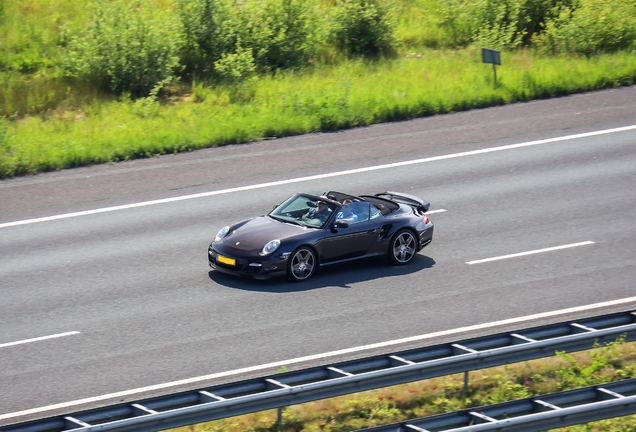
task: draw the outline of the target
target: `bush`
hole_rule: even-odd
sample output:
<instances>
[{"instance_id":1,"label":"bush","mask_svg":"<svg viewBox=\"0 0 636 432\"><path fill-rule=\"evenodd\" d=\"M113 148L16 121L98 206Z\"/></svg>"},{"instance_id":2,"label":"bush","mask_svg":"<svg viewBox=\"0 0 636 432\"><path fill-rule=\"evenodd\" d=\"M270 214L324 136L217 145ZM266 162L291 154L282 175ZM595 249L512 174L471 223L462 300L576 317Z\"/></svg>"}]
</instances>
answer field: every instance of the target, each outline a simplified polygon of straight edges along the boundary
<instances>
[{"instance_id":1,"label":"bush","mask_svg":"<svg viewBox=\"0 0 636 432\"><path fill-rule=\"evenodd\" d=\"M572 6L564 6L560 8L554 18L548 20L545 25L545 31L533 39L540 51L554 53L577 53L589 56L596 53L605 52L614 52L634 45L636 38L636 2L621 0L576 0Z\"/></svg>"},{"instance_id":2,"label":"bush","mask_svg":"<svg viewBox=\"0 0 636 432\"><path fill-rule=\"evenodd\" d=\"M557 11L559 7L568 6L572 5L572 0L524 0L520 7L520 16L524 17L523 24L523 29L519 28L519 31L523 30L525 31L522 37L522 45L526 46L530 44L533 36L543 31L546 21L553 19L558 15Z\"/></svg>"},{"instance_id":3,"label":"bush","mask_svg":"<svg viewBox=\"0 0 636 432\"><path fill-rule=\"evenodd\" d=\"M181 54L181 62L186 72L203 76L208 75L214 62L233 50L230 38L232 32L227 30L230 14L229 3L218 0L175 0L183 34L183 44Z\"/></svg>"},{"instance_id":4,"label":"bush","mask_svg":"<svg viewBox=\"0 0 636 432\"><path fill-rule=\"evenodd\" d=\"M71 76L95 81L104 87L118 93L129 92L134 96L146 96L160 82L164 82L174 75L179 66L178 54L181 47L181 33L178 26L178 22L170 13L154 9L151 0L115 0L105 1L93 0L89 5L92 15L92 21L84 34L75 37L70 41L66 62L66 71Z\"/></svg>"},{"instance_id":5,"label":"bush","mask_svg":"<svg viewBox=\"0 0 636 432\"><path fill-rule=\"evenodd\" d=\"M343 0L336 4L331 17L330 41L341 51L349 55L355 55L374 56L380 54L389 54L394 50L396 43L394 35L396 25L386 6L379 0Z\"/></svg>"},{"instance_id":6,"label":"bush","mask_svg":"<svg viewBox=\"0 0 636 432\"><path fill-rule=\"evenodd\" d=\"M466 0L448 0L441 3L439 7L440 22L440 26L446 33L452 45L459 46L466 46L472 41L473 31L477 27L476 18L471 14L471 10Z\"/></svg>"},{"instance_id":7,"label":"bush","mask_svg":"<svg viewBox=\"0 0 636 432\"><path fill-rule=\"evenodd\" d=\"M316 36L319 23L316 11L316 0L253 0L249 1L233 0L176 0L184 36L182 59L186 72L193 72L202 77L208 77L216 68L217 61L221 68L216 71L220 78L225 80L229 77L227 65L239 61L246 65L244 61L247 52L251 52L252 62L258 71L262 72L304 66L314 57L318 41ZM231 70L238 71L232 65Z\"/></svg>"},{"instance_id":8,"label":"bush","mask_svg":"<svg viewBox=\"0 0 636 432\"><path fill-rule=\"evenodd\" d=\"M317 47L317 31L319 23L316 11L316 2L312 0L269 0L245 2L234 1L233 9L234 13L226 31L233 35L234 52L238 52L241 47L252 51L254 62L258 70L266 72L279 69L301 67L307 64L314 55Z\"/></svg>"},{"instance_id":9,"label":"bush","mask_svg":"<svg viewBox=\"0 0 636 432\"><path fill-rule=\"evenodd\" d=\"M558 15L555 8L569 5L572 0L485 0L481 1L461 0L450 0L441 4L439 12L442 19L440 24L455 45L466 45L471 42L478 44L483 47L500 48L513 48L529 45L533 36L542 30L546 21Z\"/></svg>"},{"instance_id":10,"label":"bush","mask_svg":"<svg viewBox=\"0 0 636 432\"><path fill-rule=\"evenodd\" d=\"M473 13L479 21L478 27L473 30L473 39L475 43L483 47L497 48L502 49L519 47L521 45L523 38L526 34L525 23L526 17L521 16L521 5L523 0L487 0L475 3L473 9Z\"/></svg>"},{"instance_id":11,"label":"bush","mask_svg":"<svg viewBox=\"0 0 636 432\"><path fill-rule=\"evenodd\" d=\"M250 77L254 73L255 69L254 59L251 50L245 49L239 46L235 53L225 54L221 57L221 59L214 63L214 67L217 73L226 83L233 84L239 83Z\"/></svg>"}]
</instances>

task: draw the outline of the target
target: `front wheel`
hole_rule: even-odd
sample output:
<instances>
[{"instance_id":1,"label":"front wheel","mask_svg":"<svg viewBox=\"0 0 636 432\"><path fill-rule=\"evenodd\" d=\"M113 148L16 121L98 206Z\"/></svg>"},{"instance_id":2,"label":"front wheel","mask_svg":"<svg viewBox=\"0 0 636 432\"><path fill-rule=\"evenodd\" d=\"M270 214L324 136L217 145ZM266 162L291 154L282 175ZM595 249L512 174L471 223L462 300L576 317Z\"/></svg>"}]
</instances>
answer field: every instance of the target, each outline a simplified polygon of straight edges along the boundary
<instances>
[{"instance_id":1,"label":"front wheel","mask_svg":"<svg viewBox=\"0 0 636 432\"><path fill-rule=\"evenodd\" d=\"M403 230L396 233L391 240L389 247L389 259L392 264L399 265L404 265L413 260L417 251L417 240L414 234L408 230Z\"/></svg>"},{"instance_id":2,"label":"front wheel","mask_svg":"<svg viewBox=\"0 0 636 432\"><path fill-rule=\"evenodd\" d=\"M317 263L317 259L313 250L307 247L300 247L291 254L288 263L288 269L287 274L290 280L296 282L300 282L308 279L312 276L316 269Z\"/></svg>"}]
</instances>

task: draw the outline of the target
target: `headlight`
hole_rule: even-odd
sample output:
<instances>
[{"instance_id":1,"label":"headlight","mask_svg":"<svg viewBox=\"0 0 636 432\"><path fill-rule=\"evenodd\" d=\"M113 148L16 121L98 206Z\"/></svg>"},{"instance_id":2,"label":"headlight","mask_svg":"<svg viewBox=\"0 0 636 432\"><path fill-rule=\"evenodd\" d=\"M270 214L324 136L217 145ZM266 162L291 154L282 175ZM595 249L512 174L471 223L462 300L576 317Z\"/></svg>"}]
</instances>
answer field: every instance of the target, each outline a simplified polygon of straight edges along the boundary
<instances>
[{"instance_id":1,"label":"headlight","mask_svg":"<svg viewBox=\"0 0 636 432\"><path fill-rule=\"evenodd\" d=\"M272 240L265 245L262 250L260 254L264 256L272 253L278 249L280 245L280 240Z\"/></svg>"},{"instance_id":2,"label":"headlight","mask_svg":"<svg viewBox=\"0 0 636 432\"><path fill-rule=\"evenodd\" d=\"M230 227L228 226L224 226L216 235L214 241L219 241L225 237L228 233L230 229Z\"/></svg>"}]
</instances>

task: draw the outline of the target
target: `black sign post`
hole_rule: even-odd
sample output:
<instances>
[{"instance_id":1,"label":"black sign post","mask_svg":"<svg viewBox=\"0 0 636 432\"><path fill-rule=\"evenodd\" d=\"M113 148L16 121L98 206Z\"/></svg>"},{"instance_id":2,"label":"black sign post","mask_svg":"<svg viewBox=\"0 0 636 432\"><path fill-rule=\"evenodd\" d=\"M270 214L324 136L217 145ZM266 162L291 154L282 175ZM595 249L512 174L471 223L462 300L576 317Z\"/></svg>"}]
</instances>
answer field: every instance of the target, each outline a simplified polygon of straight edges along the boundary
<instances>
[{"instance_id":1,"label":"black sign post","mask_svg":"<svg viewBox=\"0 0 636 432\"><path fill-rule=\"evenodd\" d=\"M482 63L490 63L493 65L494 79L495 85L497 81L496 65L501 65L500 52L497 50L486 48L482 48Z\"/></svg>"}]
</instances>

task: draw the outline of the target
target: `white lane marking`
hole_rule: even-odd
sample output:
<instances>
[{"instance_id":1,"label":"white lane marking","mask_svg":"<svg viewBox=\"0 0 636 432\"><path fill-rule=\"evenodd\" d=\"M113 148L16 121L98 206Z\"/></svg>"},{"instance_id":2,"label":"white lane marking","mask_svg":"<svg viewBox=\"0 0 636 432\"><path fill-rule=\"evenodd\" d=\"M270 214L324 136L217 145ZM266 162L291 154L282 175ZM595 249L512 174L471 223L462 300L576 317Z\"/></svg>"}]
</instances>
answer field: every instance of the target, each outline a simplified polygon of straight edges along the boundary
<instances>
[{"instance_id":1,"label":"white lane marking","mask_svg":"<svg viewBox=\"0 0 636 432\"><path fill-rule=\"evenodd\" d=\"M563 141L633 130L636 129L636 125L566 136L497 147L420 159L356 169L271 182L188 195L117 206L51 216L4 223L0 224L0 228L16 226L76 217L148 206L231 193L277 186L315 180L392 168L476 155Z\"/></svg>"},{"instance_id":2,"label":"white lane marking","mask_svg":"<svg viewBox=\"0 0 636 432\"><path fill-rule=\"evenodd\" d=\"M439 213L445 212L448 210L442 209L437 209L439 210L434 210L426 212L427 215Z\"/></svg>"},{"instance_id":3,"label":"white lane marking","mask_svg":"<svg viewBox=\"0 0 636 432\"><path fill-rule=\"evenodd\" d=\"M325 359L331 357L401 344L415 342L477 330L512 324L522 323L533 320L552 317L631 303L636 303L636 296L622 299L564 309L470 326L378 343L292 359L280 361L223 372L150 386L87 398L68 402L0 415L0 420L60 409L117 398L128 397L146 392L160 390L183 385L196 383L213 379L284 366L288 366L318 359Z\"/></svg>"},{"instance_id":4,"label":"white lane marking","mask_svg":"<svg viewBox=\"0 0 636 432\"><path fill-rule=\"evenodd\" d=\"M534 254L553 251L563 249L570 248L592 244L595 242L592 241L586 241L582 242L559 246L541 249L529 251L518 253L495 257L465 262L470 265L499 260L517 257Z\"/></svg>"},{"instance_id":5,"label":"white lane marking","mask_svg":"<svg viewBox=\"0 0 636 432\"><path fill-rule=\"evenodd\" d=\"M68 332L57 334L28 339L0 344L0 348L12 346L45 340L63 337L78 334L81 332L77 331L71 331Z\"/></svg>"}]
</instances>

